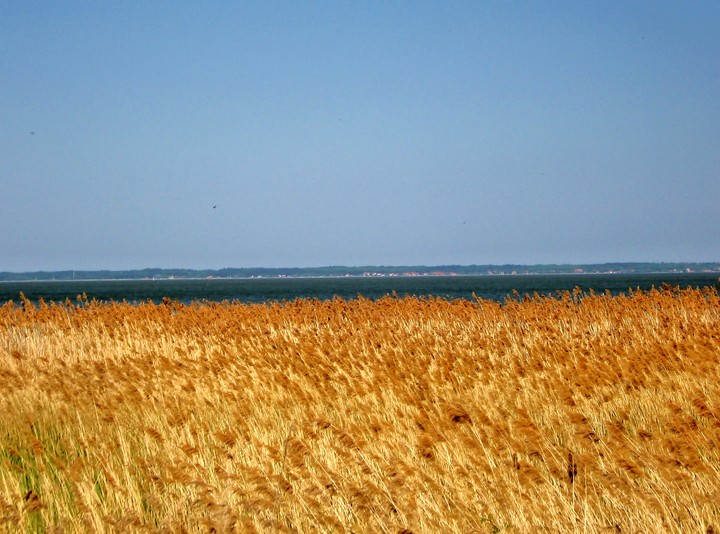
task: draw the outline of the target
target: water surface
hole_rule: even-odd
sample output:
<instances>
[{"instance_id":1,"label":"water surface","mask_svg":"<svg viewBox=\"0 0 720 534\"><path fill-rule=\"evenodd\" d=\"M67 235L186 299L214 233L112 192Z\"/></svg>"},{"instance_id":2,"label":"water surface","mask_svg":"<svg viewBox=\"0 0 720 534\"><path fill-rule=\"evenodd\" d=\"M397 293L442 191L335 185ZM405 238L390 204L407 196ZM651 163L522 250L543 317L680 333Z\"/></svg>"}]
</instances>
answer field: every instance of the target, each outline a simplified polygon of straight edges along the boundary
<instances>
[{"instance_id":1,"label":"water surface","mask_svg":"<svg viewBox=\"0 0 720 534\"><path fill-rule=\"evenodd\" d=\"M645 274L517 275L388 277L300 278L136 280L96 281L42 281L0 282L0 304L12 299L18 304L21 291L31 301L64 302L67 298L74 302L79 295L85 293L89 299L105 301L126 301L135 303L150 300L158 303L165 297L187 303L194 301L228 301L251 302L285 301L300 298L331 299L336 296L346 299L356 298L360 295L370 299L376 299L387 295L471 299L476 298L503 301L515 291L521 295L532 294L551 295L577 287L584 291L604 292L608 290L614 294L626 293L631 289L646 290L666 284L683 287L717 286L719 273L682 273L660 274Z\"/></svg>"}]
</instances>

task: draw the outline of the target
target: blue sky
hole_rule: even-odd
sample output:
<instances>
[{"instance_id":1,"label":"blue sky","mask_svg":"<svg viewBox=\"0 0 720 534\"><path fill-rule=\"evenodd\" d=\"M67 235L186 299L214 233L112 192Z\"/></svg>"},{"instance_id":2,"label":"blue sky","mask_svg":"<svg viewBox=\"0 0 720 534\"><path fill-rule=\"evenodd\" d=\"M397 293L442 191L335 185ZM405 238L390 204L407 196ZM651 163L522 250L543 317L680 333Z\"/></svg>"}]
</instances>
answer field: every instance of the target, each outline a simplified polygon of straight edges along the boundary
<instances>
[{"instance_id":1,"label":"blue sky","mask_svg":"<svg viewBox=\"0 0 720 534\"><path fill-rule=\"evenodd\" d=\"M267 266L558 263L621 261L720 261L720 3L714 2L186 2L0 1L0 271L164 267L209 268Z\"/></svg>"}]
</instances>

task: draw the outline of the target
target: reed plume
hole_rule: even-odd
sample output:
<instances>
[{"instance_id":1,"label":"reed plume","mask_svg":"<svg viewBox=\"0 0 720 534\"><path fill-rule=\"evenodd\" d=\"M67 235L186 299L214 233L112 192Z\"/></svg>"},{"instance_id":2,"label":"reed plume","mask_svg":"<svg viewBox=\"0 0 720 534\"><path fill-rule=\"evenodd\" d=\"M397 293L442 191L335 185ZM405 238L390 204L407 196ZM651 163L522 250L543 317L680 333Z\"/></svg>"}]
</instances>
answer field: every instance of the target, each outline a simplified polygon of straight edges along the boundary
<instances>
[{"instance_id":1,"label":"reed plume","mask_svg":"<svg viewBox=\"0 0 720 534\"><path fill-rule=\"evenodd\" d=\"M137 304L93 301L80 294L76 301L6 303L0 309L0 529L5 532L231 531L253 532L298 531L491 532L506 529L521 531L712 531L720 521L720 385L720 299L715 288L682 289L669 287L617 296L576 291L497 302L414 298L303 300L267 304L148 302Z\"/></svg>"}]
</instances>

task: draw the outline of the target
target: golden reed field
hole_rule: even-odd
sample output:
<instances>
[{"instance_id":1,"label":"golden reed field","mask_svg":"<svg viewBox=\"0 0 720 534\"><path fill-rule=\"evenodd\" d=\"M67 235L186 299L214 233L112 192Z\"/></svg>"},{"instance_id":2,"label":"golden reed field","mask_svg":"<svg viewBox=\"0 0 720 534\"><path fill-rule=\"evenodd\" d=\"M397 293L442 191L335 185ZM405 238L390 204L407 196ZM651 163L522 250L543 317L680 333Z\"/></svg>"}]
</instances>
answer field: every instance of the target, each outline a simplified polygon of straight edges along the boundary
<instances>
[{"instance_id":1,"label":"golden reed field","mask_svg":"<svg viewBox=\"0 0 720 534\"><path fill-rule=\"evenodd\" d=\"M4 532L438 532L720 532L720 299L716 289L667 288L619 296L571 293L498 302L386 297L379 300L306 300L258 305L231 303L100 303L84 299L58 304L6 303L0 310L0 523Z\"/></svg>"}]
</instances>

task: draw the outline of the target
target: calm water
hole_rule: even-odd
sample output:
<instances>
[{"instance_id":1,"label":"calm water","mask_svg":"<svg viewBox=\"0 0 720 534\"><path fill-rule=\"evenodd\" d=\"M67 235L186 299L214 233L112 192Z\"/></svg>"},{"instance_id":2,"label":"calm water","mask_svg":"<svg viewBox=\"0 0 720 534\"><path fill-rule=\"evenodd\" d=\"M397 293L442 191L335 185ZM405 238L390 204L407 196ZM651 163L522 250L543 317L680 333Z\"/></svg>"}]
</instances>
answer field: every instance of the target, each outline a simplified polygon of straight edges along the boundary
<instances>
[{"instance_id":1,"label":"calm water","mask_svg":"<svg viewBox=\"0 0 720 534\"><path fill-rule=\"evenodd\" d=\"M0 305L11 299L18 303L20 292L33 301L43 299L47 302L63 302L68 298L73 301L83 292L91 299L135 302L151 300L158 302L166 297L186 303L200 300L219 301L262 302L292 300L299 298L331 299L336 296L346 299L357 298L359 294L366 298L376 299L394 292L399 296L432 296L448 298L473 299L473 294L482 299L503 301L515 290L522 295L531 294L555 295L558 291L569 290L578 287L584 291L602 292L609 290L614 294L625 293L630 289L649 289L666 283L674 286L687 287L718 286L718 273L697 274L593 275L535 275L412 277L304 278L181 280L94 281L0 282Z\"/></svg>"}]
</instances>

